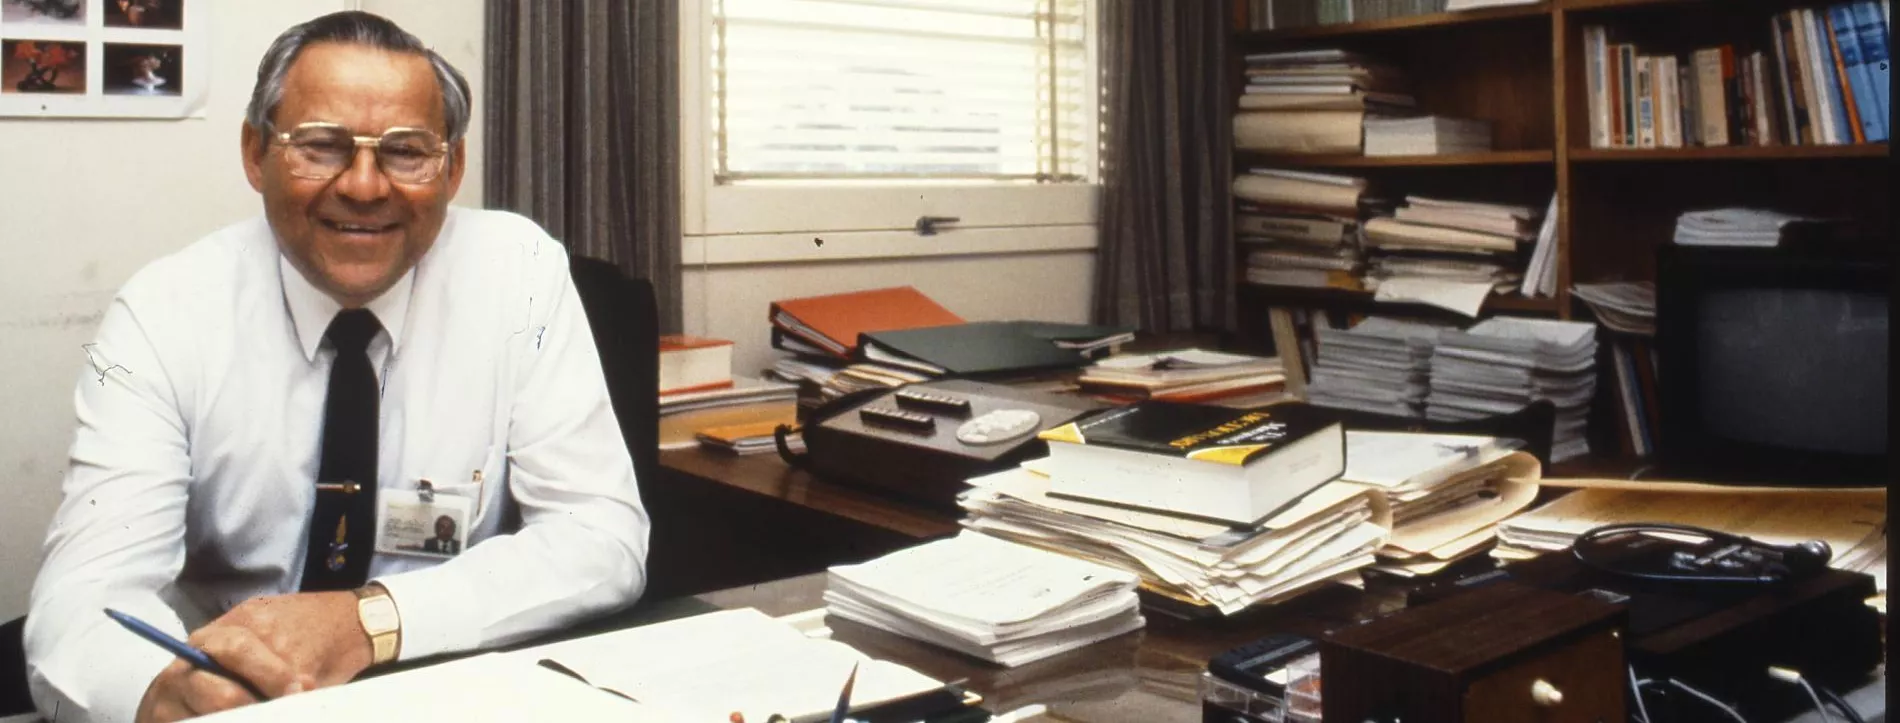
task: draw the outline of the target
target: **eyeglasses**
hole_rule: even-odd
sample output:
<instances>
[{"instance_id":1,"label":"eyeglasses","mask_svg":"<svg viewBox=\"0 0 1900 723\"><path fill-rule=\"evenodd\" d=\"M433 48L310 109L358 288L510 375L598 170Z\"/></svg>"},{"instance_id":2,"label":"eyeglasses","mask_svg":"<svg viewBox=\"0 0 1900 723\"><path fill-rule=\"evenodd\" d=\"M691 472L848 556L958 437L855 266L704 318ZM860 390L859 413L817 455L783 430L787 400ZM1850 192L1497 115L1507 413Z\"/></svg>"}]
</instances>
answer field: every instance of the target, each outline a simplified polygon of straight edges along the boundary
<instances>
[{"instance_id":1,"label":"eyeglasses","mask_svg":"<svg viewBox=\"0 0 1900 723\"><path fill-rule=\"evenodd\" d=\"M344 126L321 122L308 122L277 134L273 139L285 146L284 158L289 172L298 178L326 181L334 178L353 165L358 149L365 145L374 149L379 168L391 182L402 184L424 184L436 179L444 168L449 146L440 136L426 129L397 127L387 130L380 136L355 136Z\"/></svg>"}]
</instances>

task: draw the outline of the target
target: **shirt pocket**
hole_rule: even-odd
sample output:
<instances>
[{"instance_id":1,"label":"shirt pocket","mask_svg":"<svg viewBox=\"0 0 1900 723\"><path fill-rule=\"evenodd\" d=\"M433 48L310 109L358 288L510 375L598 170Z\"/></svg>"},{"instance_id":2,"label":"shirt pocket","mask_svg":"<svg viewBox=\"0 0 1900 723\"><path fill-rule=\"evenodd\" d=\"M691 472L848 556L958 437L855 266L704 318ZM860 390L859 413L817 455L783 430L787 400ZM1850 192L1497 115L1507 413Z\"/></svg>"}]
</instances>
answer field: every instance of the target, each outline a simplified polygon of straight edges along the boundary
<instances>
[{"instance_id":1,"label":"shirt pocket","mask_svg":"<svg viewBox=\"0 0 1900 723\"><path fill-rule=\"evenodd\" d=\"M468 498L473 502L473 515L470 542L474 541L476 535L486 536L494 532L484 527L492 511L500 507L498 497L506 492L506 449L500 445L489 445L483 455L479 468L466 473L457 471L447 480L431 480L431 486L436 494L452 495Z\"/></svg>"}]
</instances>

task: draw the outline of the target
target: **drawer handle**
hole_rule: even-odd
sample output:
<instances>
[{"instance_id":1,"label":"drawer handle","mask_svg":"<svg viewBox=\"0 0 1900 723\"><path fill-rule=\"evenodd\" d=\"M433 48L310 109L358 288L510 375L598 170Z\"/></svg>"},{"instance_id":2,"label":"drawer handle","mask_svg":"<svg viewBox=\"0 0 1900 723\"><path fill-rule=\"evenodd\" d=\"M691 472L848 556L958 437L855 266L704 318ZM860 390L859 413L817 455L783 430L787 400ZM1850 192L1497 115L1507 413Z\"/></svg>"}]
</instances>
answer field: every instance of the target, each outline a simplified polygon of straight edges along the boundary
<instances>
[{"instance_id":1,"label":"drawer handle","mask_svg":"<svg viewBox=\"0 0 1900 723\"><path fill-rule=\"evenodd\" d=\"M1542 707L1555 707L1561 705L1563 701L1563 695L1560 689L1545 680L1539 679L1534 681L1531 687L1531 697L1536 704Z\"/></svg>"}]
</instances>

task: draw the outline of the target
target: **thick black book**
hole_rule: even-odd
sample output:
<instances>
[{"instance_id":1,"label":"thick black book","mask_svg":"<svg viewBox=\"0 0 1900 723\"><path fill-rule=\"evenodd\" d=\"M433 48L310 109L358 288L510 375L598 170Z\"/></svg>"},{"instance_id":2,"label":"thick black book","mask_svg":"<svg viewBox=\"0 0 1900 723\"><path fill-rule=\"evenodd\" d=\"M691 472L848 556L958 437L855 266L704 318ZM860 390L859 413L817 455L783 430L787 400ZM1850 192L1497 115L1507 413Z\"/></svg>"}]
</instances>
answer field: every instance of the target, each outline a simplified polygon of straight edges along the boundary
<instances>
[{"instance_id":1,"label":"thick black book","mask_svg":"<svg viewBox=\"0 0 1900 723\"><path fill-rule=\"evenodd\" d=\"M1052 495L1155 510L1243 525L1253 525L1343 473L1345 466L1344 428L1332 412L1295 401L1252 410L1204 405L1150 401L1093 413L1039 435L1051 448L1044 470L1050 475Z\"/></svg>"}]
</instances>

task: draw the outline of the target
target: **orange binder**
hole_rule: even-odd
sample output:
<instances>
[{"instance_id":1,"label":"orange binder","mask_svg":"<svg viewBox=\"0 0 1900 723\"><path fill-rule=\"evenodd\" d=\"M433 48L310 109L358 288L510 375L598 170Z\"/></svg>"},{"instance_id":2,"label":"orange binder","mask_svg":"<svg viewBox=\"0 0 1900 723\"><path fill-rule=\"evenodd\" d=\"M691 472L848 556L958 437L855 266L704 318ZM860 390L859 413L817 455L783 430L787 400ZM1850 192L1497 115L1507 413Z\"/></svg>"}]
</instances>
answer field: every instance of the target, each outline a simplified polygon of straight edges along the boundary
<instances>
[{"instance_id":1,"label":"orange binder","mask_svg":"<svg viewBox=\"0 0 1900 723\"><path fill-rule=\"evenodd\" d=\"M857 347L860 333L961 324L965 321L912 287L905 286L776 301L770 305L770 322L776 327L841 359L851 359Z\"/></svg>"}]
</instances>

